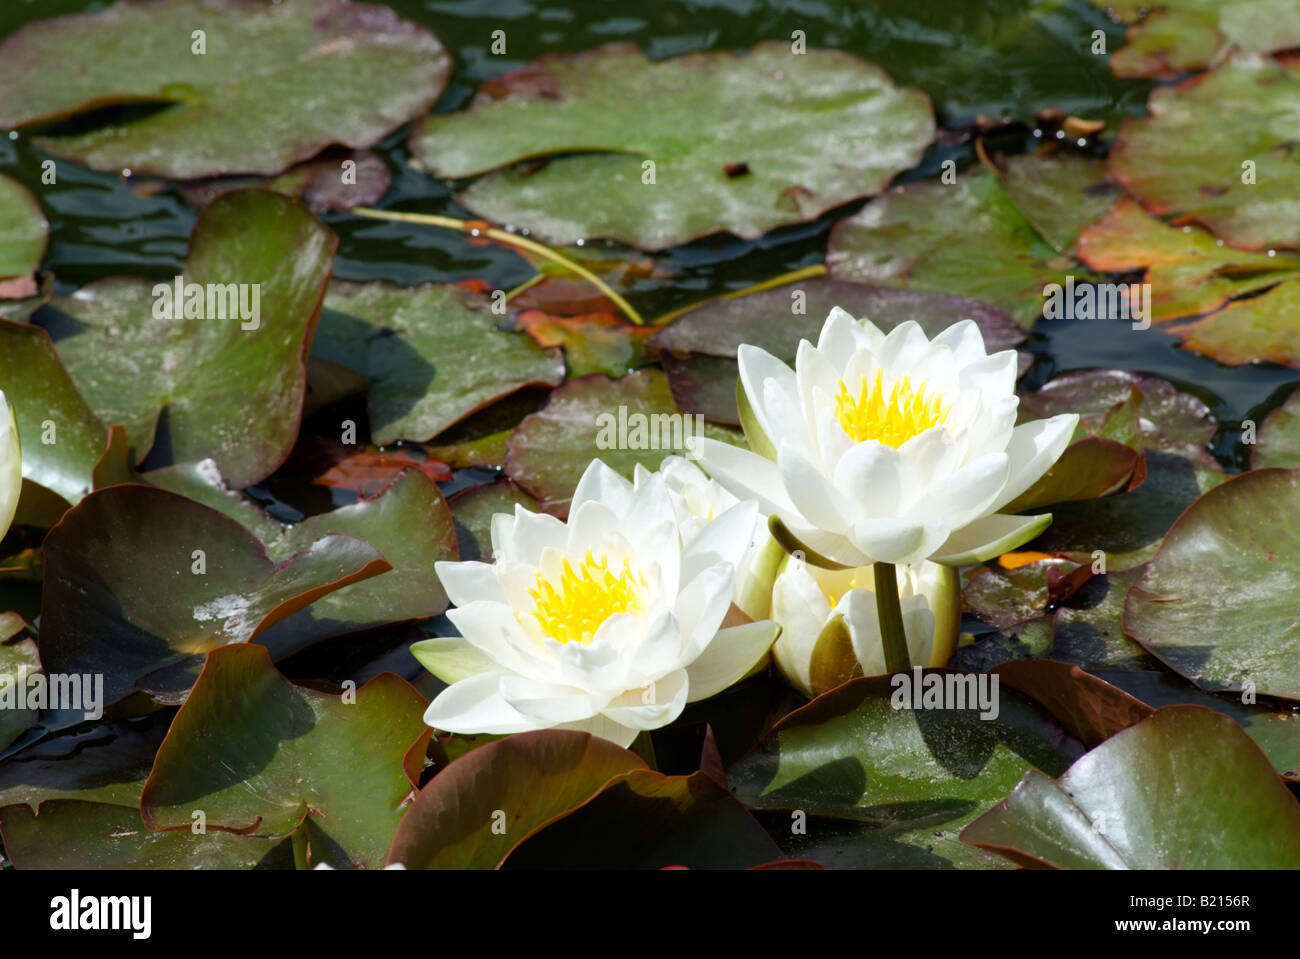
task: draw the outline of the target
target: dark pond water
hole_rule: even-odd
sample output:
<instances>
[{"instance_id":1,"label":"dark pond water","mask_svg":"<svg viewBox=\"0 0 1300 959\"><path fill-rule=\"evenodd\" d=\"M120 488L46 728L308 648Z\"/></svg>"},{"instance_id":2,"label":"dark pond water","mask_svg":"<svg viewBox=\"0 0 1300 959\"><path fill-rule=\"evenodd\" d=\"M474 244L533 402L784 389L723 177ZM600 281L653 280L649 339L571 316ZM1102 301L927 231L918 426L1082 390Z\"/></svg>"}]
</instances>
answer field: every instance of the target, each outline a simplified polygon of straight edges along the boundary
<instances>
[{"instance_id":1,"label":"dark pond water","mask_svg":"<svg viewBox=\"0 0 1300 959\"><path fill-rule=\"evenodd\" d=\"M907 179L934 176L945 158L963 167L975 161L969 130L980 118L1017 120L995 134L995 147L1013 152L1033 146L1036 110L1057 107L1070 114L1115 121L1143 111L1150 83L1115 79L1105 59L1089 52L1093 30L1104 30L1111 50L1122 44L1122 30L1084 0L780 0L657 0L653 3L505 0L389 0L388 6L432 29L453 53L456 69L436 111L454 111L466 103L479 83L547 53L575 51L618 40L634 40L656 59L694 51L742 49L803 30L809 46L837 47L878 63L901 84L915 85L931 95L946 133ZM58 185L40 186L41 153L20 138L0 141L0 170L34 189L50 217L53 239L46 267L55 271L60 293L110 274L170 275L182 265L195 211L172 190L139 197L126 179L60 163ZM1163 376L1200 395L1226 425L1263 414L1300 380L1295 371L1269 366L1229 368L1179 349L1173 338L1154 329L1135 336L1122 321L1040 321L1030 347L1041 357L1031 376L1038 382L1062 370L1101 366L1130 368ZM334 214L325 218L342 239L334 273L347 280L385 279L404 284L481 278L506 289L527 279L533 271L504 248L469 245L461 235ZM637 306L649 316L822 260L830 222L857 211L860 203L841 208L811 224L781 230L754 242L710 237L662 256L662 277L633 289ZM463 216L446 184L411 169L403 129L378 146L395 177L384 207ZM0 36L32 19L105 7L107 3L82 0L4 0L0 5ZM1238 462L1237 431L1225 425L1215 447L1228 463ZM493 30L506 30L507 56L489 52Z\"/></svg>"}]
</instances>

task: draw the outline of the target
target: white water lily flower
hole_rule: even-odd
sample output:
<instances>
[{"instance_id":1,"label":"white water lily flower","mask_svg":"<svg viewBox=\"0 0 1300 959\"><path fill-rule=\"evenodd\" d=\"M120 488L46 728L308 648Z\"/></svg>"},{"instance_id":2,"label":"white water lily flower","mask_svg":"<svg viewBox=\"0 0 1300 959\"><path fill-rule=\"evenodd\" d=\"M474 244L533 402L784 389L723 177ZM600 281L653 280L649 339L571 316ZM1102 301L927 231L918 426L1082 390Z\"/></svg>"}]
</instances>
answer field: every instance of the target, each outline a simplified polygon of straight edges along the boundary
<instances>
[{"instance_id":1,"label":"white water lily flower","mask_svg":"<svg viewBox=\"0 0 1300 959\"><path fill-rule=\"evenodd\" d=\"M661 476L675 508L684 545L710 522L739 503L738 499L689 460L680 456L672 455L665 458L656 474L638 464L634 474L634 486L639 487L654 475ZM734 600L739 609L754 620L767 618L770 605L770 593L777 566L785 554L772 540L762 519L755 513L755 521L748 538L749 545L737 567Z\"/></svg>"},{"instance_id":2,"label":"white water lily flower","mask_svg":"<svg viewBox=\"0 0 1300 959\"><path fill-rule=\"evenodd\" d=\"M701 437L696 446L706 471L738 497L757 499L764 512L776 515L811 558L854 568L877 562L914 564L926 559L957 565L982 561L1028 541L1050 523L1050 515L1016 517L997 512L1037 481L1065 450L1075 429L1078 415L1065 414L1016 426L1016 351L987 354L979 327L970 319L955 324L930 341L916 322L904 322L887 334L835 307L825 323L816 346L801 340L793 370L764 350L742 344L738 354L746 434L754 453Z\"/></svg>"},{"instance_id":3,"label":"white water lily flower","mask_svg":"<svg viewBox=\"0 0 1300 959\"><path fill-rule=\"evenodd\" d=\"M843 570L822 569L791 557L774 582L772 597L772 617L782 629L772 656L786 681L811 698L857 675L870 676L888 674L880 630L872 567ZM952 570L928 561L917 566L896 566L900 605L910 662L919 665L944 666L953 648L960 617L960 589Z\"/></svg>"},{"instance_id":4,"label":"white water lily flower","mask_svg":"<svg viewBox=\"0 0 1300 959\"><path fill-rule=\"evenodd\" d=\"M503 734L554 727L587 731L627 747L639 733L674 721L688 702L714 695L742 678L768 651L777 632L770 620L720 629L732 601L736 566L748 548L757 510L753 503L736 503L712 520L684 529L663 475L649 475L636 487L597 459L587 468L575 492L568 522L517 507L515 513L494 515L491 532L494 562L440 562L435 568L454 607L447 613L462 637L429 639L411 648L423 665L451 685L434 699L424 716L427 724L449 732Z\"/></svg>"},{"instance_id":5,"label":"white water lily flower","mask_svg":"<svg viewBox=\"0 0 1300 959\"><path fill-rule=\"evenodd\" d=\"M0 538L5 535L15 515L22 484L22 464L17 423L2 391L0 391Z\"/></svg>"}]
</instances>

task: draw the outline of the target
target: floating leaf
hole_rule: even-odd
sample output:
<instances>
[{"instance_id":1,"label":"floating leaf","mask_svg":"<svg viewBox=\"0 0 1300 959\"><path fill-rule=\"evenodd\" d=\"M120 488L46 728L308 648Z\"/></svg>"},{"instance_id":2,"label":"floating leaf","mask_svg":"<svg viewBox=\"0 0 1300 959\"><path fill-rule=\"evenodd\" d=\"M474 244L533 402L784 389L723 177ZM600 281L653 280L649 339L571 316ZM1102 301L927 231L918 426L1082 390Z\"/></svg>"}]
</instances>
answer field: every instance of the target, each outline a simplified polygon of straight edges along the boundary
<instances>
[{"instance_id":1,"label":"floating leaf","mask_svg":"<svg viewBox=\"0 0 1300 959\"><path fill-rule=\"evenodd\" d=\"M55 520L65 506L77 503L91 488L94 467L107 447L107 432L65 369L48 334L41 328L0 319L0 380L8 400L14 407L19 433L23 441L22 462L24 485L15 522L34 523L39 518L32 508L33 500L41 497L41 488L53 495ZM51 442L41 442L43 435Z\"/></svg>"},{"instance_id":2,"label":"floating leaf","mask_svg":"<svg viewBox=\"0 0 1300 959\"><path fill-rule=\"evenodd\" d=\"M735 359L739 345L748 343L759 347L792 364L801 338L815 343L831 309L839 305L855 317L868 319L885 332L906 321L916 321L931 338L962 319L974 319L979 325L989 352L1011 348L1024 341L1025 335L1006 313L977 301L947 295L864 285L852 282L813 278L740 297L714 300L693 309L653 336L650 345L667 371L676 402L684 411L701 413L712 420L735 424L739 422L735 399L738 370Z\"/></svg>"},{"instance_id":3,"label":"floating leaf","mask_svg":"<svg viewBox=\"0 0 1300 959\"><path fill-rule=\"evenodd\" d=\"M689 438L702 435L741 446L740 434L677 411L665 376L657 370L642 370L614 380L597 374L568 382L554 392L542 410L525 418L511 437L505 465L506 475L536 497L544 510L565 514L579 479L593 458L600 458L630 479L637 463L655 471L667 455L686 455Z\"/></svg>"},{"instance_id":4,"label":"floating leaf","mask_svg":"<svg viewBox=\"0 0 1300 959\"><path fill-rule=\"evenodd\" d=\"M197 836L188 829L154 834L144 827L138 808L74 800L53 800L42 805L38 816L23 805L0 809L0 834L16 869L95 870L152 869L215 869L292 868L294 860L289 842L272 837L243 836L216 831Z\"/></svg>"},{"instance_id":5,"label":"floating leaf","mask_svg":"<svg viewBox=\"0 0 1300 959\"><path fill-rule=\"evenodd\" d=\"M1207 690L1248 690L1300 701L1300 663L1294 653L1300 627L1294 602L1300 579L1300 471L1269 469L1238 475L1200 498L1173 524L1143 577L1127 596L1124 618L1125 631L1171 668Z\"/></svg>"},{"instance_id":6,"label":"floating leaf","mask_svg":"<svg viewBox=\"0 0 1300 959\"><path fill-rule=\"evenodd\" d=\"M1080 235L1084 228L1101 219L1115 203L1121 190L1108 176L1105 161L1068 153L1053 156L1030 154L1008 158L1002 176L1004 189L1021 212L1045 240L1061 254L1073 256Z\"/></svg>"},{"instance_id":7,"label":"floating leaf","mask_svg":"<svg viewBox=\"0 0 1300 959\"><path fill-rule=\"evenodd\" d=\"M968 609L990 624L1003 628L1044 615L1048 602L1060 602L1052 597L1050 574L1054 572L1060 577L1081 569L1090 569L1066 559L1050 558L1021 566L1014 570L981 569L971 579L963 591L963 599Z\"/></svg>"},{"instance_id":8,"label":"floating leaf","mask_svg":"<svg viewBox=\"0 0 1300 959\"><path fill-rule=\"evenodd\" d=\"M529 835L595 796L611 779L646 766L638 756L606 740L584 733L556 730L517 734L485 745L457 759L420 791L397 831L387 860L413 868L496 868Z\"/></svg>"},{"instance_id":9,"label":"floating leaf","mask_svg":"<svg viewBox=\"0 0 1300 959\"><path fill-rule=\"evenodd\" d=\"M450 71L450 58L433 35L382 6L353 4L345 0L295 0L277 5L211 4L196 0L167 0L161 3L120 2L101 12L38 21L24 26L0 45L0 128L22 127L86 113L113 105L152 104L166 107L139 119L78 134L40 138L42 148L104 171L130 170L176 179L191 179L227 173L275 174L337 142L354 148L369 146L399 126L427 112L442 91ZM203 30L203 54L195 48L194 30Z\"/></svg>"},{"instance_id":10,"label":"floating leaf","mask_svg":"<svg viewBox=\"0 0 1300 959\"><path fill-rule=\"evenodd\" d=\"M400 449L387 451L372 447L348 454L337 460L326 470L311 480L313 484L356 491L361 496L367 498L379 495L402 471L415 468L433 482L446 482L454 475L445 463L419 455L415 450Z\"/></svg>"},{"instance_id":11,"label":"floating leaf","mask_svg":"<svg viewBox=\"0 0 1300 959\"><path fill-rule=\"evenodd\" d=\"M1259 427L1257 442L1252 451L1251 465L1255 469L1270 467L1300 468L1300 389L1291 394L1283 404L1270 412Z\"/></svg>"},{"instance_id":12,"label":"floating leaf","mask_svg":"<svg viewBox=\"0 0 1300 959\"><path fill-rule=\"evenodd\" d=\"M309 549L277 565L253 535L236 522L204 506L163 490L137 485L119 485L91 494L67 514L44 542L47 572L41 616L41 654L49 673L104 673L104 703L111 704L134 692L137 677L227 644L246 642L328 592L392 568L372 545L348 536L329 536L311 544Z\"/></svg>"},{"instance_id":13,"label":"floating leaf","mask_svg":"<svg viewBox=\"0 0 1300 959\"><path fill-rule=\"evenodd\" d=\"M1085 672L1077 666L1047 660L1021 659L1000 665L993 671L1006 685L1030 696L1051 713L1074 736L1091 749L1108 738L1151 715L1153 711L1149 706L1108 683Z\"/></svg>"},{"instance_id":14,"label":"floating leaf","mask_svg":"<svg viewBox=\"0 0 1300 959\"><path fill-rule=\"evenodd\" d=\"M39 710L27 708L17 708L16 696L20 685L25 685L27 677L42 673L40 657L35 641L29 638L15 641L10 641L23 627L22 618L10 613L0 614L0 697L7 694L3 691L6 686L11 688L8 695L15 696L14 702L0 709L0 750L4 749L26 730L37 723Z\"/></svg>"},{"instance_id":15,"label":"floating leaf","mask_svg":"<svg viewBox=\"0 0 1300 959\"><path fill-rule=\"evenodd\" d=\"M1097 269L1120 273L1146 269L1144 280L1151 292L1151 319L1158 324L1211 314L1195 322L1176 323L1168 330L1186 340L1186 348L1234 365L1255 360L1268 360L1294 366L1300 365L1300 337L1295 334L1292 318L1300 297L1296 281L1300 279L1300 255L1283 253L1275 256L1234 249L1196 226L1172 227L1143 211L1137 203L1126 199L1102 221L1084 231L1079 244L1080 257Z\"/></svg>"},{"instance_id":16,"label":"floating leaf","mask_svg":"<svg viewBox=\"0 0 1300 959\"><path fill-rule=\"evenodd\" d=\"M286 458L297 434L305 386L305 355L328 278L336 237L296 202L267 191L249 190L223 195L206 208L193 228L184 284L199 284L206 292L202 305L187 298L184 304L161 290L174 291L176 283L120 278L97 281L69 297L58 297L37 319L53 334L60 357L102 421L125 424L138 461L157 443L177 462L213 457L233 484L243 487L267 477ZM257 302L256 328L235 309L227 309L231 284L246 285L235 293L245 307ZM178 315L162 315L169 297ZM203 316L189 315L192 303Z\"/></svg>"},{"instance_id":17,"label":"floating leaf","mask_svg":"<svg viewBox=\"0 0 1300 959\"><path fill-rule=\"evenodd\" d=\"M1300 95L1300 65L1239 58L1177 86L1156 89L1149 98L1149 117L1127 119L1110 156L1111 172L1154 214L1172 216L1177 223L1201 222L1230 245L1253 251L1279 247L1300 248L1300 218L1296 218L1294 185L1300 174L1300 156L1294 145L1300 138L1300 119L1293 107Z\"/></svg>"},{"instance_id":18,"label":"floating leaf","mask_svg":"<svg viewBox=\"0 0 1300 959\"><path fill-rule=\"evenodd\" d=\"M895 708L891 701L898 695L889 676L850 680L785 717L759 747L727 771L738 798L754 808L789 810L861 822L875 830L873 853L877 863L908 862L916 866L987 865L983 857L972 857L956 840L956 831L1000 798L1031 767L1058 775L1083 751L1041 709L1017 692L1000 688L998 716L981 720L979 707L920 709L922 690L914 690L915 708ZM950 670L926 670L939 683L962 675Z\"/></svg>"},{"instance_id":19,"label":"floating leaf","mask_svg":"<svg viewBox=\"0 0 1300 959\"><path fill-rule=\"evenodd\" d=\"M0 175L0 280L30 275L38 268L46 250L48 238L48 224L38 203L22 185L7 177ZM0 299L17 297L0 295Z\"/></svg>"},{"instance_id":20,"label":"floating leaf","mask_svg":"<svg viewBox=\"0 0 1300 959\"><path fill-rule=\"evenodd\" d=\"M1116 735L1077 761L1056 781L1031 770L1004 802L962 831L962 841L1003 854L1021 864L1067 868L1149 869L1287 869L1300 862L1300 804L1277 779L1262 753L1232 720L1201 708L1180 706L1158 710L1152 717Z\"/></svg>"},{"instance_id":21,"label":"floating leaf","mask_svg":"<svg viewBox=\"0 0 1300 959\"><path fill-rule=\"evenodd\" d=\"M311 824L313 861L379 868L403 814L402 801L413 788L404 765L409 748L430 732L421 719L426 702L406 681L386 673L354 691L352 700L292 684L276 671L265 650L252 644L214 649L189 698L174 719L142 795L141 812L150 830L190 829L194 810L204 811L208 829L283 837Z\"/></svg>"},{"instance_id":22,"label":"floating leaf","mask_svg":"<svg viewBox=\"0 0 1300 959\"><path fill-rule=\"evenodd\" d=\"M1157 0L1093 0L1094 4L1130 24L1126 45L1109 57L1116 75L1135 77L1166 77L1216 65L1232 51L1245 54L1266 53L1300 46L1300 5L1294 0Z\"/></svg>"},{"instance_id":23,"label":"floating leaf","mask_svg":"<svg viewBox=\"0 0 1300 959\"><path fill-rule=\"evenodd\" d=\"M427 117L413 134L412 151L437 177L460 178L494 171L459 194L461 202L486 219L524 227L560 245L591 237L608 237L646 249L660 249L724 230L752 239L778 226L806 221L855 198L879 192L897 173L915 166L935 132L929 99L916 90L896 88L880 69L840 51L812 50L796 55L787 43L762 43L744 56L710 51L653 63L634 45L620 42L580 54L546 57L493 83L462 113ZM546 165L500 170L508 164L550 157Z\"/></svg>"},{"instance_id":24,"label":"floating leaf","mask_svg":"<svg viewBox=\"0 0 1300 959\"><path fill-rule=\"evenodd\" d=\"M372 439L381 446L403 439L423 442L498 399L530 385L555 385L563 381L564 367L559 351L539 347L526 336L500 329L501 319L490 312L487 299L453 285L428 285L407 289L380 282L360 285L337 282L331 286L312 353L361 371L373 381L368 400Z\"/></svg>"},{"instance_id":25,"label":"floating leaf","mask_svg":"<svg viewBox=\"0 0 1300 959\"><path fill-rule=\"evenodd\" d=\"M561 861L571 868L602 869L652 868L746 868L767 864L781 857L781 850L731 793L706 772L672 776L645 769L632 771L614 780L592 799L525 840L505 863L506 868L534 869Z\"/></svg>"},{"instance_id":26,"label":"floating leaf","mask_svg":"<svg viewBox=\"0 0 1300 959\"><path fill-rule=\"evenodd\" d=\"M898 287L937 291L979 299L1009 312L1025 328L1042 315L1046 285L1064 283L1066 275L1075 275L1076 282L1091 280L1088 275L1076 275L1072 260L1062 256L1043 239L1018 208L994 174L983 170L962 173L952 185L933 180L903 184L867 204L859 213L833 226L826 261L832 278Z\"/></svg>"}]
</instances>

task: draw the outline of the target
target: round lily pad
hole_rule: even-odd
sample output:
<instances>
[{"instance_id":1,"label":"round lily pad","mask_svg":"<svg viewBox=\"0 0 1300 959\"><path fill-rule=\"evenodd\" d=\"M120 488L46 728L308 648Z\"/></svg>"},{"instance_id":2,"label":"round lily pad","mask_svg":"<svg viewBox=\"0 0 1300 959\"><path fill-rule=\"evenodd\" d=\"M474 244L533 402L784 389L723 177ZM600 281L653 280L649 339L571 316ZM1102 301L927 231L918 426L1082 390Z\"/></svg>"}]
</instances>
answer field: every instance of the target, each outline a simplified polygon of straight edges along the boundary
<instances>
[{"instance_id":1,"label":"round lily pad","mask_svg":"<svg viewBox=\"0 0 1300 959\"><path fill-rule=\"evenodd\" d=\"M710 51L653 63L634 44L618 43L575 55L547 57L495 81L462 113L427 117L413 134L412 151L434 175L454 179L490 173L459 194L462 202L482 217L528 229L560 245L591 237L608 237L646 249L660 249L722 230L751 239L781 225L806 221L850 200L879 192L897 174L916 165L935 132L929 99L917 90L897 88L881 70L846 53L819 49L797 54L787 43L762 43L744 55ZM501 169L522 161L539 161L518 168Z\"/></svg>"},{"instance_id":2,"label":"round lily pad","mask_svg":"<svg viewBox=\"0 0 1300 959\"><path fill-rule=\"evenodd\" d=\"M358 370L371 379L368 406L372 438L382 446L400 440L426 441L494 401L530 385L556 385L564 380L564 361L558 350L539 346L526 335L501 329L506 317L493 314L486 298L455 285L429 285L408 289L381 283L360 285L337 282L330 287L312 354Z\"/></svg>"},{"instance_id":3,"label":"round lily pad","mask_svg":"<svg viewBox=\"0 0 1300 959\"><path fill-rule=\"evenodd\" d=\"M1300 223L1295 184L1300 175L1300 154L1294 147L1300 136L1300 117L1294 107L1300 96L1300 65L1238 57L1223 66L1171 88L1159 88L1150 95L1149 117L1126 120L1110 156L1111 172L1152 212L1183 222L1201 222L1230 245L1251 251L1281 247L1300 248Z\"/></svg>"},{"instance_id":4,"label":"round lily pad","mask_svg":"<svg viewBox=\"0 0 1300 959\"><path fill-rule=\"evenodd\" d=\"M961 841L1004 854L1021 864L1062 868L1151 869L1289 869L1300 860L1300 805L1278 779L1261 751L1233 720L1200 707L1180 706L1157 710L1152 716L1109 739L1082 758L1056 781L1031 770L1005 801L963 830Z\"/></svg>"},{"instance_id":5,"label":"round lily pad","mask_svg":"<svg viewBox=\"0 0 1300 959\"><path fill-rule=\"evenodd\" d=\"M1270 412L1259 426L1256 444L1252 451L1251 466L1256 469L1268 467L1300 468L1300 389L1290 395L1282 405Z\"/></svg>"},{"instance_id":6,"label":"round lily pad","mask_svg":"<svg viewBox=\"0 0 1300 959\"><path fill-rule=\"evenodd\" d=\"M38 267L44 255L48 239L48 225L39 205L34 198L22 185L7 177L0 175L0 281L29 275ZM0 299L13 298L0 294Z\"/></svg>"},{"instance_id":7,"label":"round lily pad","mask_svg":"<svg viewBox=\"0 0 1300 959\"><path fill-rule=\"evenodd\" d=\"M1300 701L1300 664L1294 652L1300 629L1295 600L1300 581L1300 471L1265 469L1238 475L1202 496L1173 524L1143 577L1126 597L1124 630L1171 668L1206 690L1250 691Z\"/></svg>"},{"instance_id":8,"label":"round lily pad","mask_svg":"<svg viewBox=\"0 0 1300 959\"><path fill-rule=\"evenodd\" d=\"M156 4L123 0L103 11L32 22L0 44L0 128L24 127L84 114L107 106L153 104L162 108L146 116L76 134L41 137L42 148L98 169L189 179L228 173L275 174L333 144L364 148L430 108L445 86L451 59L432 34L383 7L340 0L294 0L276 5L237 0L215 4L198 0L165 0Z\"/></svg>"},{"instance_id":9,"label":"round lily pad","mask_svg":"<svg viewBox=\"0 0 1300 959\"><path fill-rule=\"evenodd\" d=\"M951 185L935 179L899 186L867 204L858 214L837 223L831 232L826 262L832 278L889 286L936 291L975 298L1007 311L1025 328L1041 316L1045 303L1044 286L1064 283L1067 275L1074 275L1076 283L1091 279L1044 239L1017 206L995 174L983 169L961 173Z\"/></svg>"},{"instance_id":10,"label":"round lily pad","mask_svg":"<svg viewBox=\"0 0 1300 959\"><path fill-rule=\"evenodd\" d=\"M100 280L67 297L57 297L37 319L53 336L59 355L88 401L104 422L124 424L138 462L158 443L173 462L214 458L231 483L241 488L265 478L287 457L297 434L306 384L305 354L329 276L336 236L296 201L264 190L244 190L223 195L206 208L194 227L179 298L176 278Z\"/></svg>"}]
</instances>

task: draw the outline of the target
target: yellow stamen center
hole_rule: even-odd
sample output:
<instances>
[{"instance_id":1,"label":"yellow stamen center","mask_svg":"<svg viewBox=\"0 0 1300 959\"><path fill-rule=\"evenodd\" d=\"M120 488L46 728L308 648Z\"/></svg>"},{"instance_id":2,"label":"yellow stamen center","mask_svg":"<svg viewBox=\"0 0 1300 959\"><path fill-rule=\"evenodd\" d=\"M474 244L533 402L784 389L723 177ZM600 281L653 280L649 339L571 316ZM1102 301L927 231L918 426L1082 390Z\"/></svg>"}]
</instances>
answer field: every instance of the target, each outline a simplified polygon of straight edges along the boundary
<instances>
[{"instance_id":1,"label":"yellow stamen center","mask_svg":"<svg viewBox=\"0 0 1300 959\"><path fill-rule=\"evenodd\" d=\"M898 380L888 392L883 387L883 370L877 370L874 383L869 385L866 377L862 376L856 398L850 393L847 384L841 380L835 400L837 418L844 431L855 443L873 440L897 449L908 440L930 428L943 424L947 414L940 397L928 394L924 384L919 388L913 388L906 376Z\"/></svg>"},{"instance_id":2,"label":"yellow stamen center","mask_svg":"<svg viewBox=\"0 0 1300 959\"><path fill-rule=\"evenodd\" d=\"M559 584L554 584L541 573L537 574L537 587L529 592L536 604L533 613L544 634L561 643L591 641L599 627L611 616L620 613L640 614L643 610L643 591L648 587L642 574L633 574L628 561L624 560L622 570L617 574L609 568L606 557L596 561L590 549L576 569L568 559L564 559Z\"/></svg>"}]
</instances>

